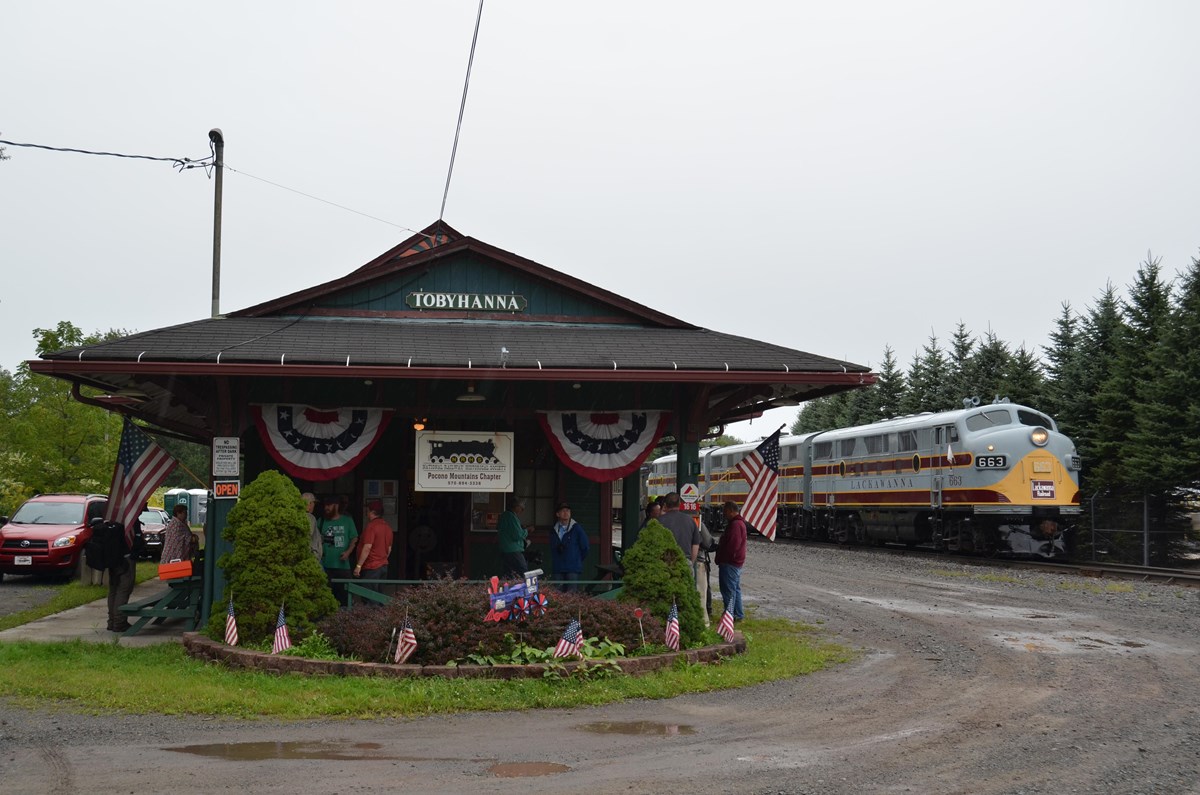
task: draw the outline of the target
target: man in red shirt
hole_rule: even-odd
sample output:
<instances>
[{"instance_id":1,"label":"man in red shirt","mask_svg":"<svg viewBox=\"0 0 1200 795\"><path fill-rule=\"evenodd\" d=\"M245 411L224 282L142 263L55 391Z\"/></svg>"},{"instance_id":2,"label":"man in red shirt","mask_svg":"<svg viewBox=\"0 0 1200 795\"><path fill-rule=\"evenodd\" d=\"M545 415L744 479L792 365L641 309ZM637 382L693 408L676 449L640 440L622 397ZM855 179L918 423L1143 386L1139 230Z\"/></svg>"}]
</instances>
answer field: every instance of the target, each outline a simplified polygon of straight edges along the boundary
<instances>
[{"instance_id":1,"label":"man in red shirt","mask_svg":"<svg viewBox=\"0 0 1200 795\"><path fill-rule=\"evenodd\" d=\"M391 526L382 518L383 505L381 500L374 499L367 502L367 511L368 523L358 540L356 564L353 571L354 576L366 580L381 579L385 577L392 547L393 533Z\"/></svg>"},{"instance_id":2,"label":"man in red shirt","mask_svg":"<svg viewBox=\"0 0 1200 795\"><path fill-rule=\"evenodd\" d=\"M737 505L732 502L724 502L723 510L727 525L719 541L716 553L716 561L718 565L719 587L726 610L732 613L734 620L744 619L740 578L745 559L747 536L747 527Z\"/></svg>"}]
</instances>

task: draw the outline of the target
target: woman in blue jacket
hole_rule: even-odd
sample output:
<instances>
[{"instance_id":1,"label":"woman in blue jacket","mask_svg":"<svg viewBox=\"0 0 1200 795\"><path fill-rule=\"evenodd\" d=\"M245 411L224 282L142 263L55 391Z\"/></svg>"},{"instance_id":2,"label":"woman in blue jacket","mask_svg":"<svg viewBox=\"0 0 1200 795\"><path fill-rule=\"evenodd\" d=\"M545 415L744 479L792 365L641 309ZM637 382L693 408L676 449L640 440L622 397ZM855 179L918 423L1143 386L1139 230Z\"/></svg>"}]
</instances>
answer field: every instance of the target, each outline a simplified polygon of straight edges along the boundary
<instances>
[{"instance_id":1,"label":"woman in blue jacket","mask_svg":"<svg viewBox=\"0 0 1200 795\"><path fill-rule=\"evenodd\" d=\"M587 535L583 528L571 518L571 508L567 503L560 503L556 510L557 521L552 529L550 538L552 554L553 576L555 580L566 581L561 587L565 591L579 591L578 584L589 549Z\"/></svg>"}]
</instances>

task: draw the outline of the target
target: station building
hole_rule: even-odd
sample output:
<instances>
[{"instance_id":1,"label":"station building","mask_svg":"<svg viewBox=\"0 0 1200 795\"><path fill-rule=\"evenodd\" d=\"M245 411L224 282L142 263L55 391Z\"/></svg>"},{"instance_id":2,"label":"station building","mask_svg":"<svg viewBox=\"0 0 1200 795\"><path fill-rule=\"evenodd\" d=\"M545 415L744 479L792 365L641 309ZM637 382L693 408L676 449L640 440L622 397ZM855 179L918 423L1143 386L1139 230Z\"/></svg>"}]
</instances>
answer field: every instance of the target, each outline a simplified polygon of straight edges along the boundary
<instances>
[{"instance_id":1,"label":"station building","mask_svg":"<svg viewBox=\"0 0 1200 795\"><path fill-rule=\"evenodd\" d=\"M396 534L389 574L397 580L448 574L478 579L498 572L496 521L509 494L525 497L535 550L545 550L557 502L568 502L588 534L592 549L584 580L611 558L614 522L624 524L623 544L632 545L640 519L639 500L620 496L642 494L639 467L661 439L673 439L679 447L678 485L695 480L702 441L731 424L773 409L875 382L867 367L755 340L711 331L463 234L440 221L342 277L223 316L140 333L108 342L51 353L29 363L32 371L71 381L75 398L132 417L157 432L205 444L237 442L241 482L276 468L322 500L340 499L361 530L366 500L380 498ZM210 502L207 549L221 552L220 532L229 501ZM205 597L220 599L223 575L209 565Z\"/></svg>"}]
</instances>

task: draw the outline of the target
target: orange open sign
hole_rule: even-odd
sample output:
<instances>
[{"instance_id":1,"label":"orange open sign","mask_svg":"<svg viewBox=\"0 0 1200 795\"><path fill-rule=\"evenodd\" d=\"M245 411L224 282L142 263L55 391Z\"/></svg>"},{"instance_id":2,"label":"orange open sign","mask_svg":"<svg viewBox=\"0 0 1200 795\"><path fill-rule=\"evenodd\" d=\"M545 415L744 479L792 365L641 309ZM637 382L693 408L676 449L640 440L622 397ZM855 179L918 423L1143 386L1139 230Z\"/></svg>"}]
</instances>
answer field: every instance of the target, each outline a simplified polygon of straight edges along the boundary
<instances>
[{"instance_id":1,"label":"orange open sign","mask_svg":"<svg viewBox=\"0 0 1200 795\"><path fill-rule=\"evenodd\" d=\"M240 481L215 481L213 490L215 499L238 499L240 492Z\"/></svg>"}]
</instances>

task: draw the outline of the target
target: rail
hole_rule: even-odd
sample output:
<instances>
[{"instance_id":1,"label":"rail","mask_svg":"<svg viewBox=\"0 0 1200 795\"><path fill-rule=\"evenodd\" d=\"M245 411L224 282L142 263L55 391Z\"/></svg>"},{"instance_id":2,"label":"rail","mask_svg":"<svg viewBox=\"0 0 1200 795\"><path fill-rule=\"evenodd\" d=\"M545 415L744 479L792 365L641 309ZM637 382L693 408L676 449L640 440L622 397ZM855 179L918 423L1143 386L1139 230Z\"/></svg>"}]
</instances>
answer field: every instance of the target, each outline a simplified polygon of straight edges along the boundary
<instances>
[{"instance_id":1,"label":"rail","mask_svg":"<svg viewBox=\"0 0 1200 795\"><path fill-rule=\"evenodd\" d=\"M417 586L434 582L430 580L416 580L382 579L370 580L368 586L363 579L334 578L331 583L342 585L346 593L346 607L353 607L355 596L365 602L387 604L397 590L407 587ZM615 600L623 590L623 582L615 579L564 581L547 580L543 579L540 584L559 586L570 584L579 586L584 594L607 600ZM456 582L472 585L488 586L491 580L456 580Z\"/></svg>"}]
</instances>

